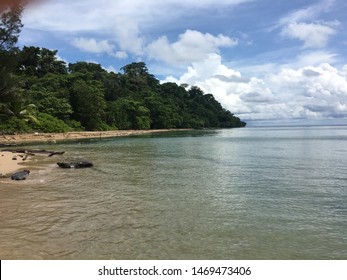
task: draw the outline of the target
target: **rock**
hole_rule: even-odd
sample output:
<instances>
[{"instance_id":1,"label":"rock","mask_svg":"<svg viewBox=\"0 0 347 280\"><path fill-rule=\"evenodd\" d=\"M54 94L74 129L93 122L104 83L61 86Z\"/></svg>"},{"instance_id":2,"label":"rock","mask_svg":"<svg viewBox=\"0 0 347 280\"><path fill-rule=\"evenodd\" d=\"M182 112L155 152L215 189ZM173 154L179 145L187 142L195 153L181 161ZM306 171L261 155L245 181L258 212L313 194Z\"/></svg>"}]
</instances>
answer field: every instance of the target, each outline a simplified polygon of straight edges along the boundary
<instances>
[{"instance_id":1,"label":"rock","mask_svg":"<svg viewBox=\"0 0 347 280\"><path fill-rule=\"evenodd\" d=\"M24 171L20 171L15 173L11 175L11 179L14 180L25 180L29 175L30 171L28 170L22 170Z\"/></svg>"},{"instance_id":2,"label":"rock","mask_svg":"<svg viewBox=\"0 0 347 280\"><path fill-rule=\"evenodd\" d=\"M57 165L61 168L72 168L72 164L70 163L58 162Z\"/></svg>"},{"instance_id":3,"label":"rock","mask_svg":"<svg viewBox=\"0 0 347 280\"><path fill-rule=\"evenodd\" d=\"M76 161L74 162L67 162L69 163L63 162L58 162L57 165L61 168L86 168L94 166L92 165L94 164L88 161Z\"/></svg>"}]
</instances>

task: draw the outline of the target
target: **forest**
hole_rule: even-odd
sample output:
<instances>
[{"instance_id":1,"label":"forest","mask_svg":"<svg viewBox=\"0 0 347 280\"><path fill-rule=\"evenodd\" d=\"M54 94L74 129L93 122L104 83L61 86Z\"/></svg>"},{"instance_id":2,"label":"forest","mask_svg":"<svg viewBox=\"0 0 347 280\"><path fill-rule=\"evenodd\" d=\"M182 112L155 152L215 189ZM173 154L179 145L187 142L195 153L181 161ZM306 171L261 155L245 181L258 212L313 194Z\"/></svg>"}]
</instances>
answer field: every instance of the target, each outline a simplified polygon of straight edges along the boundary
<instances>
[{"instance_id":1,"label":"forest","mask_svg":"<svg viewBox=\"0 0 347 280\"><path fill-rule=\"evenodd\" d=\"M180 85L173 83L161 83L154 75L150 74L145 62L135 62L121 68L121 73L108 72L99 64L86 62L66 63L57 58L58 51L40 47L32 46L17 47L18 39L23 25L21 21L23 7L17 6L0 12L0 133L53 132L141 129L188 128L225 128L244 127L246 124L228 110L224 109L212 94L204 92L196 86Z\"/></svg>"}]
</instances>

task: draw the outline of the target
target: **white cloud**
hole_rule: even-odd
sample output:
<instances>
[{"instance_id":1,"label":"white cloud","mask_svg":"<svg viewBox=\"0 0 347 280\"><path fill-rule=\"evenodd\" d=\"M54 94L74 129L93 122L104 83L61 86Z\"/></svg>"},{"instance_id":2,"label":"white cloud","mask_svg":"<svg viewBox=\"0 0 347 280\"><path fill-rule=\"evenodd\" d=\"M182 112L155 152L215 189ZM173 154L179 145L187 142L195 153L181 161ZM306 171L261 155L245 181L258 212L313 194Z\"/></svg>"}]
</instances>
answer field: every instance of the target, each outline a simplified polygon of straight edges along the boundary
<instances>
[{"instance_id":1,"label":"white cloud","mask_svg":"<svg viewBox=\"0 0 347 280\"><path fill-rule=\"evenodd\" d=\"M114 26L119 17L131 19L137 24L144 24L162 21L169 18L176 18L178 14L190 12L192 8L196 9L215 9L238 5L244 3L255 1L256 0L225 0L221 1L207 0L171 0L161 1L151 0L147 1L139 0L115 1L111 0L98 0L97 3L93 0L61 0L57 1L53 0L46 0L25 10L24 19L25 23L36 29L43 30L72 32L83 31L92 31L101 30L106 27ZM127 30L127 25L122 27Z\"/></svg>"},{"instance_id":2,"label":"white cloud","mask_svg":"<svg viewBox=\"0 0 347 280\"><path fill-rule=\"evenodd\" d=\"M77 38L73 40L72 44L79 49L85 52L95 53L99 54L103 53L107 53L109 54L113 53L114 46L110 44L107 40L104 40L98 41L92 38Z\"/></svg>"},{"instance_id":3,"label":"white cloud","mask_svg":"<svg viewBox=\"0 0 347 280\"><path fill-rule=\"evenodd\" d=\"M281 35L288 37L292 39L298 39L304 42L304 48L318 48L326 46L330 37L336 33L336 31L333 27L339 24L335 22L325 23L299 23L293 22L295 23L291 23L283 28Z\"/></svg>"},{"instance_id":4,"label":"white cloud","mask_svg":"<svg viewBox=\"0 0 347 280\"><path fill-rule=\"evenodd\" d=\"M128 55L125 51L117 51L114 55L116 58L121 59L125 59L129 56Z\"/></svg>"},{"instance_id":5,"label":"white cloud","mask_svg":"<svg viewBox=\"0 0 347 280\"><path fill-rule=\"evenodd\" d=\"M186 30L184 34L179 35L179 39L171 44L166 36L161 37L155 41L149 44L147 48L148 56L152 59L163 61L167 63L182 64L186 64L190 62L196 62L206 58L209 53L219 52L219 48L224 47L231 47L237 45L237 39L232 38L219 34L218 36L214 36L208 33L204 34L198 31L192 30Z\"/></svg>"},{"instance_id":6,"label":"white cloud","mask_svg":"<svg viewBox=\"0 0 347 280\"><path fill-rule=\"evenodd\" d=\"M114 51L115 47L114 45L109 43L107 40L103 40L97 41L96 39L92 38L77 38L72 41L73 45L80 50L84 52L99 54L106 54L115 57L119 59L124 59L128 57L127 53L123 51Z\"/></svg>"},{"instance_id":7,"label":"white cloud","mask_svg":"<svg viewBox=\"0 0 347 280\"><path fill-rule=\"evenodd\" d=\"M343 68L339 70L326 63L315 67L311 66L307 66L296 70L291 68L283 68L279 74L272 74L267 77L266 82L278 99L289 106L290 110L284 112L287 116L297 118L324 118L347 117L347 112L346 108L347 102L347 80L343 73Z\"/></svg>"},{"instance_id":8,"label":"white cloud","mask_svg":"<svg viewBox=\"0 0 347 280\"><path fill-rule=\"evenodd\" d=\"M121 50L139 55L143 54L143 50L145 42L144 38L141 34L138 24L135 20L122 16L120 16L115 19L114 29L113 27L114 36Z\"/></svg>"},{"instance_id":9,"label":"white cloud","mask_svg":"<svg viewBox=\"0 0 347 280\"><path fill-rule=\"evenodd\" d=\"M314 20L322 14L328 12L335 2L335 0L321 0L321 1L313 5L311 5L305 8L294 11L290 13L286 16L280 19L279 24L279 26L281 26L289 24L295 22L311 21Z\"/></svg>"},{"instance_id":10,"label":"white cloud","mask_svg":"<svg viewBox=\"0 0 347 280\"><path fill-rule=\"evenodd\" d=\"M280 71L276 74L266 73L262 78L254 77L246 78L242 76L240 72L231 69L222 64L221 57L217 54L210 54L203 62L193 63L179 79L168 77L165 81L175 82L179 84L185 83L198 86L206 92L212 93L219 102L229 110L244 119L264 119L317 118L330 118L347 117L347 64L340 70L327 63L323 63L317 66L308 66L297 69L286 67L282 67Z\"/></svg>"},{"instance_id":11,"label":"white cloud","mask_svg":"<svg viewBox=\"0 0 347 280\"><path fill-rule=\"evenodd\" d=\"M326 13L335 2L335 0L322 0L316 4L309 6L306 8L295 11L280 19L276 27L281 27L281 36L286 37L290 39L296 39L301 41L304 43L303 48L321 48L326 46L330 38L337 33L337 28L340 24L337 20L333 21L320 21L318 20L322 13Z\"/></svg>"},{"instance_id":12,"label":"white cloud","mask_svg":"<svg viewBox=\"0 0 347 280\"><path fill-rule=\"evenodd\" d=\"M152 39L145 36L146 31L159 24L166 24L170 23L170 19L176 19L183 13L186 17L193 7L196 11L200 10L215 9L237 5L255 0L227 0L216 2L212 0L181 0L151 1L133 0L121 1L99 0L97 6L93 0L77 0L73 1L63 0L57 1L47 0L34 7L29 7L25 11L23 18L25 29L64 33L75 36L79 33L87 34L91 37L108 38L117 43L117 48L121 51L137 55L143 55L145 48ZM102 42L103 46L99 46L100 42L88 42L88 46L84 47L78 40L75 44L82 49L98 50L100 48L108 48L107 42ZM154 49L161 44L167 46L171 44L165 41L165 37L160 37L152 47ZM211 44L223 44L216 42L209 42L211 49ZM222 37L215 39L222 41L226 39ZM183 47L186 42L181 42Z\"/></svg>"},{"instance_id":13,"label":"white cloud","mask_svg":"<svg viewBox=\"0 0 347 280\"><path fill-rule=\"evenodd\" d=\"M327 51L320 50L316 50L318 51L306 52L298 55L295 60L293 60L290 64L286 64L285 67L295 69L302 68L308 65L315 66L317 66L323 63L335 64L338 60L338 56L336 53L332 53Z\"/></svg>"}]
</instances>

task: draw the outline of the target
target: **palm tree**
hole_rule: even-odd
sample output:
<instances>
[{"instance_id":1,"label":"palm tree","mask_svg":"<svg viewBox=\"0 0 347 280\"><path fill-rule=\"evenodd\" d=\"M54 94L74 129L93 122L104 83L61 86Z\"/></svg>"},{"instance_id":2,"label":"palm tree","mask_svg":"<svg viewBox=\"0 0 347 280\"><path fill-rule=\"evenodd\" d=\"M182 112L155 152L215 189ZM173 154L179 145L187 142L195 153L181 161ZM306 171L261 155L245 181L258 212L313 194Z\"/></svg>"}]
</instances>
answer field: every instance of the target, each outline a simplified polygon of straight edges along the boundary
<instances>
[{"instance_id":1,"label":"palm tree","mask_svg":"<svg viewBox=\"0 0 347 280\"><path fill-rule=\"evenodd\" d=\"M39 123L38 119L36 117L37 112L35 104L26 104L22 102L18 101L13 101L15 102L7 103L0 103L0 118L4 118L7 119L10 117L16 117L20 119L22 119L27 122L38 123Z\"/></svg>"},{"instance_id":2,"label":"palm tree","mask_svg":"<svg viewBox=\"0 0 347 280\"><path fill-rule=\"evenodd\" d=\"M36 105L34 104L28 104L24 106L26 107L22 107L22 110L20 110L18 115L19 117L27 122L39 123L38 119L36 117L37 110L36 109Z\"/></svg>"}]
</instances>

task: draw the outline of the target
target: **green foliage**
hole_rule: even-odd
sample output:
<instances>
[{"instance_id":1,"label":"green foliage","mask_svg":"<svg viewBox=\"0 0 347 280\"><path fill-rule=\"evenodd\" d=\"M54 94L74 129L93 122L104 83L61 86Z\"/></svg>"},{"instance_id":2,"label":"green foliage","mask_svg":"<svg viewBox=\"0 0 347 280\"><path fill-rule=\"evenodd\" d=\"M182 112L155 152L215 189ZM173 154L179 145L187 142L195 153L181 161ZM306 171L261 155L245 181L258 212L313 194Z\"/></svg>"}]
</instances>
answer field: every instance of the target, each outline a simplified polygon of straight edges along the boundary
<instances>
[{"instance_id":1,"label":"green foliage","mask_svg":"<svg viewBox=\"0 0 347 280\"><path fill-rule=\"evenodd\" d=\"M67 74L67 68L64 62L56 59L57 50L51 50L44 48L30 47L23 47L22 51L18 54L19 66L19 71L23 73L27 76L33 76L42 77L48 74Z\"/></svg>"},{"instance_id":2,"label":"green foliage","mask_svg":"<svg viewBox=\"0 0 347 280\"><path fill-rule=\"evenodd\" d=\"M83 62L69 64L69 71L62 71L55 67L45 67L45 71L38 72L42 50L38 48L28 47L20 52L22 56L18 68L17 76L23 81L16 93L15 101L0 104L0 117L13 116L27 120L32 128L44 132L64 132L70 130L92 130L129 129L191 128L197 128L220 127L225 128L246 126L244 122L222 107L212 94L205 94L199 87L180 86L174 83L166 83L162 84L150 74L144 63L133 63L122 68L125 74L108 73L98 64ZM48 65L56 65L56 52L45 52L52 61ZM6 111L13 113L6 115Z\"/></svg>"},{"instance_id":3,"label":"green foliage","mask_svg":"<svg viewBox=\"0 0 347 280\"><path fill-rule=\"evenodd\" d=\"M13 117L9 117L6 121L0 123L0 132L3 133L27 133L32 132L32 129L27 122L22 119L12 116Z\"/></svg>"},{"instance_id":4,"label":"green foliage","mask_svg":"<svg viewBox=\"0 0 347 280\"><path fill-rule=\"evenodd\" d=\"M80 121L83 126L88 130L103 130L107 124L104 122L105 116L106 103L105 101L101 83L97 81L85 81L80 79L76 79L73 83L71 87L71 104L73 108L74 112L73 116L75 120Z\"/></svg>"},{"instance_id":5,"label":"green foliage","mask_svg":"<svg viewBox=\"0 0 347 280\"><path fill-rule=\"evenodd\" d=\"M67 132L72 130L65 122L45 113L39 113L38 116L38 122L31 125L31 126L34 131L46 133L61 132Z\"/></svg>"},{"instance_id":6,"label":"green foliage","mask_svg":"<svg viewBox=\"0 0 347 280\"><path fill-rule=\"evenodd\" d=\"M26 91L30 96L31 99L37 106L38 111L49 114L57 118L64 120L68 120L73 112L72 107L70 103L70 94L68 89L69 85L69 82L66 75L49 74L39 79L35 79L33 85L30 85Z\"/></svg>"},{"instance_id":7,"label":"green foliage","mask_svg":"<svg viewBox=\"0 0 347 280\"><path fill-rule=\"evenodd\" d=\"M71 131L84 131L85 129L81 124L80 122L72 119L68 119L64 121L71 129Z\"/></svg>"}]
</instances>

